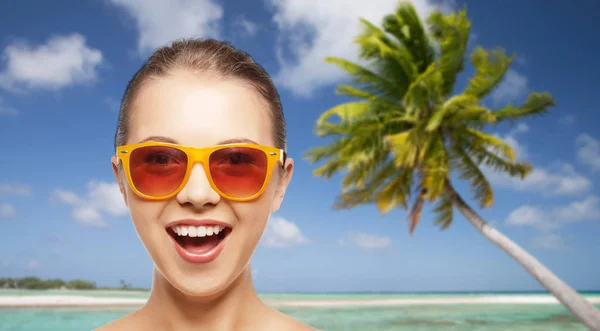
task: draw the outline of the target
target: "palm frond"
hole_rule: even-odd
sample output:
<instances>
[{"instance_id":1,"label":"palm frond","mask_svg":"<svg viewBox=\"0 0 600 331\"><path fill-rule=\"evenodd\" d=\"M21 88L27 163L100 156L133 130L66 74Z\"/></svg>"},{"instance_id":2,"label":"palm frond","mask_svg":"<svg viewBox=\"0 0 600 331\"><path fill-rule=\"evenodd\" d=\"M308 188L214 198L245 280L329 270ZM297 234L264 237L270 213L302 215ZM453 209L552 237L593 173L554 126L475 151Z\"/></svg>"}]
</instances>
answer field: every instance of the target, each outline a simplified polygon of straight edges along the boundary
<instances>
[{"instance_id":1,"label":"palm frond","mask_svg":"<svg viewBox=\"0 0 600 331\"><path fill-rule=\"evenodd\" d=\"M489 54L486 50L481 47L476 47L471 55L471 62L475 70L475 74L470 80L464 91L465 94L476 96L481 99L488 95L502 80L515 56L507 57L504 50L500 49L495 49Z\"/></svg>"},{"instance_id":2,"label":"palm frond","mask_svg":"<svg viewBox=\"0 0 600 331\"><path fill-rule=\"evenodd\" d=\"M509 120L514 120L537 115L540 115L548 112L548 108L555 106L555 102L550 93L537 93L535 92L530 94L524 104L520 107L516 107L509 105L498 111L494 112L494 115L498 121Z\"/></svg>"},{"instance_id":3,"label":"palm frond","mask_svg":"<svg viewBox=\"0 0 600 331\"><path fill-rule=\"evenodd\" d=\"M475 198L478 200L481 207L487 207L491 206L494 200L494 193L491 185L479 167L464 150L461 149L454 146L451 152L455 155L454 163L457 170L460 174L460 178L469 181L475 193Z\"/></svg>"},{"instance_id":4,"label":"palm frond","mask_svg":"<svg viewBox=\"0 0 600 331\"><path fill-rule=\"evenodd\" d=\"M389 152L385 151L380 148L371 148L373 149L364 150L353 156L351 162L348 163L347 168L347 172L342 182L342 190L346 191L355 187L361 188L365 186L368 180L374 176L379 171L381 167L389 158Z\"/></svg>"},{"instance_id":5,"label":"palm frond","mask_svg":"<svg viewBox=\"0 0 600 331\"><path fill-rule=\"evenodd\" d=\"M489 168L500 173L505 173L512 177L518 177L523 180L533 169L532 165L526 162L510 162L487 149L475 147L470 150L470 154L477 165L485 164Z\"/></svg>"},{"instance_id":6,"label":"palm frond","mask_svg":"<svg viewBox=\"0 0 600 331\"><path fill-rule=\"evenodd\" d=\"M427 136L429 140L423 149L424 155L420 164L420 172L422 176L421 181L421 185L426 191L424 198L428 200L434 200L438 198L443 194L447 179L450 177L450 164L448 154L444 144L443 136L440 134L432 134Z\"/></svg>"},{"instance_id":7,"label":"palm frond","mask_svg":"<svg viewBox=\"0 0 600 331\"><path fill-rule=\"evenodd\" d=\"M337 198L337 201L334 206L337 209L341 209L352 208L358 205L375 202L375 195L379 188L387 182L392 180L397 177L395 175L399 170L392 161L389 160L370 175L365 185L356 185L352 186L347 183L348 185Z\"/></svg>"},{"instance_id":8,"label":"palm frond","mask_svg":"<svg viewBox=\"0 0 600 331\"><path fill-rule=\"evenodd\" d=\"M367 115L370 109L370 104L365 102L350 102L342 104L333 107L324 112L317 120L316 125L316 134L321 137L333 134L341 134L345 133L344 130L340 130L342 126L338 124L330 123L329 121L333 116L337 116L342 125L355 121Z\"/></svg>"},{"instance_id":9,"label":"palm frond","mask_svg":"<svg viewBox=\"0 0 600 331\"><path fill-rule=\"evenodd\" d=\"M425 199L426 189L420 189L419 191L420 193L411 208L408 216L409 226L409 234L412 235L420 221L421 215L422 210L424 205Z\"/></svg>"},{"instance_id":10,"label":"palm frond","mask_svg":"<svg viewBox=\"0 0 600 331\"><path fill-rule=\"evenodd\" d=\"M402 95L410 83L417 75L417 68L413 62L410 54L406 48L394 42L380 29L365 19L360 19L363 26L363 32L354 40L359 46L359 54L360 58L371 61L371 67L378 68L377 72L381 75L394 82Z\"/></svg>"},{"instance_id":11,"label":"palm frond","mask_svg":"<svg viewBox=\"0 0 600 331\"><path fill-rule=\"evenodd\" d=\"M413 168L417 163L418 159L419 147L417 134L415 133L416 129L412 129L403 132L390 135L384 137L384 142L393 153L396 166L401 167L409 167Z\"/></svg>"},{"instance_id":12,"label":"palm frond","mask_svg":"<svg viewBox=\"0 0 600 331\"><path fill-rule=\"evenodd\" d=\"M496 122L496 118L491 110L485 107L477 105L469 105L471 106L466 106L459 111L453 113L453 116L449 116L446 124L449 126L462 126L467 125L477 129L481 128L487 124L492 124Z\"/></svg>"},{"instance_id":13,"label":"palm frond","mask_svg":"<svg viewBox=\"0 0 600 331\"><path fill-rule=\"evenodd\" d=\"M449 99L437 109L430 118L427 125L426 130L430 132L437 130L442 123L444 119L455 116L458 114L462 113L465 108L470 107L476 106L479 100L476 96L462 94L453 97Z\"/></svg>"},{"instance_id":14,"label":"palm frond","mask_svg":"<svg viewBox=\"0 0 600 331\"><path fill-rule=\"evenodd\" d=\"M408 3L400 3L395 13L384 17L382 25L385 31L389 33L399 40L409 52L413 62L416 66L419 73L422 73L434 61L434 51L428 36L425 31L424 27L414 7Z\"/></svg>"},{"instance_id":15,"label":"palm frond","mask_svg":"<svg viewBox=\"0 0 600 331\"><path fill-rule=\"evenodd\" d=\"M461 11L445 15L438 11L433 12L428 19L433 37L438 43L440 47L440 55L437 61L442 80L442 96L449 96L453 91L457 75L464 70L464 57L466 52L470 27L470 23L466 14L466 9Z\"/></svg>"},{"instance_id":16,"label":"palm frond","mask_svg":"<svg viewBox=\"0 0 600 331\"><path fill-rule=\"evenodd\" d=\"M446 230L451 224L453 220L453 204L449 193L445 192L440 197L433 211L437 216L435 222L436 225L440 226L442 230Z\"/></svg>"},{"instance_id":17,"label":"palm frond","mask_svg":"<svg viewBox=\"0 0 600 331\"><path fill-rule=\"evenodd\" d=\"M403 99L403 103L409 115L413 115L419 117L425 112L430 109L430 103L439 104L442 102L442 85L441 72L437 70L435 64L432 64L411 84Z\"/></svg>"},{"instance_id":18,"label":"palm frond","mask_svg":"<svg viewBox=\"0 0 600 331\"><path fill-rule=\"evenodd\" d=\"M491 149L496 153L500 153L503 157L507 158L509 162L514 162L516 157L514 149L509 145L499 138L495 136L487 134L475 129L469 128L464 129L466 130L461 130L472 138L471 143L475 148Z\"/></svg>"},{"instance_id":19,"label":"palm frond","mask_svg":"<svg viewBox=\"0 0 600 331\"><path fill-rule=\"evenodd\" d=\"M402 88L400 88L393 82L372 71L360 65L341 58L329 57L324 60L329 63L335 64L340 68L347 72L352 78L355 85L360 85L360 89L375 95L380 95L393 100L399 100L402 92Z\"/></svg>"},{"instance_id":20,"label":"palm frond","mask_svg":"<svg viewBox=\"0 0 600 331\"><path fill-rule=\"evenodd\" d=\"M402 169L397 169L393 176L379 191L374 194L374 199L378 208L383 215L387 213L399 205L407 209L407 199L409 199L412 182L413 170L409 168L400 168Z\"/></svg>"}]
</instances>

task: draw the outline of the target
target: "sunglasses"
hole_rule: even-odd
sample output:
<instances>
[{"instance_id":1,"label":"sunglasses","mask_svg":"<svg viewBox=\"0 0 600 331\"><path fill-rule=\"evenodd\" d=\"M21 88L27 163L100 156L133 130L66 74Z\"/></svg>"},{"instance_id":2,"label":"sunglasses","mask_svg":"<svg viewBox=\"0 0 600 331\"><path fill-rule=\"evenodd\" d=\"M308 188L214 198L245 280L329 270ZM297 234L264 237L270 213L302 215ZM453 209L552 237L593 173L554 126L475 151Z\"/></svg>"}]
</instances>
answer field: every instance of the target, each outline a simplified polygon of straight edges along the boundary
<instances>
[{"instance_id":1,"label":"sunglasses","mask_svg":"<svg viewBox=\"0 0 600 331\"><path fill-rule=\"evenodd\" d=\"M194 164L201 163L211 186L222 197L235 201L247 201L257 198L264 192L270 179L275 165L279 162L283 168L287 156L285 151L277 148L247 143L238 143L221 145L204 148L197 148L162 142L145 142L145 143L125 145L117 147L117 158L121 160L129 185L135 193L144 198L151 200L167 199L174 196L180 192L187 182Z\"/></svg>"}]
</instances>

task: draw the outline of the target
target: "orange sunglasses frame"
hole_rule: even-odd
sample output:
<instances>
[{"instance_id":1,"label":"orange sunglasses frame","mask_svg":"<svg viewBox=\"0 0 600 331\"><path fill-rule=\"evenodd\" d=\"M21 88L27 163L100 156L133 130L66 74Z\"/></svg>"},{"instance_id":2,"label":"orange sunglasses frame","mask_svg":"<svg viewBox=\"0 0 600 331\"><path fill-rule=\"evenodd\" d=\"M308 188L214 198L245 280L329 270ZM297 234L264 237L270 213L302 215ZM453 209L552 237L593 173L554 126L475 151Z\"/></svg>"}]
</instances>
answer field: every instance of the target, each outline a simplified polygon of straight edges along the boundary
<instances>
[{"instance_id":1,"label":"orange sunglasses frame","mask_svg":"<svg viewBox=\"0 0 600 331\"><path fill-rule=\"evenodd\" d=\"M234 201L249 201L257 198L264 192L272 176L272 171L276 163L280 162L283 168L287 156L285 150L272 147L248 143L236 143L219 145L203 148L198 148L163 142L145 142L143 143L118 146L116 150L116 158L121 161L130 187L139 196L149 200L162 200L170 198L179 193L187 183L193 167L196 163L201 163L211 187L222 197ZM214 182L210 174L209 159L212 153L223 149L232 148L251 148L265 153L267 160L267 171L264 182L260 190L252 196L242 198L229 196L221 191ZM160 196L152 196L144 194L136 188L131 177L130 166L130 154L138 148L159 146L175 148L183 152L187 155L188 162L185 175L179 187L169 194Z\"/></svg>"}]
</instances>

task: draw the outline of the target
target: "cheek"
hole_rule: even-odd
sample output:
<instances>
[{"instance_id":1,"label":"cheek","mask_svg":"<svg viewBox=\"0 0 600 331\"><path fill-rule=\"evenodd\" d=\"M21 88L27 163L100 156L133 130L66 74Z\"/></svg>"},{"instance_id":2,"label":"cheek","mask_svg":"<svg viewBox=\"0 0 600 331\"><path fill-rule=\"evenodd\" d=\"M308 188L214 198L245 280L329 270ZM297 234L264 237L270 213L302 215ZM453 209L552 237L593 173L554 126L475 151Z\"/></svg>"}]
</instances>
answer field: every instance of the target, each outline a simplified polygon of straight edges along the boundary
<instances>
[{"instance_id":1,"label":"cheek","mask_svg":"<svg viewBox=\"0 0 600 331\"><path fill-rule=\"evenodd\" d=\"M165 206L165 202L160 201L156 202L151 202L143 200L140 197L129 195L129 207L132 220L135 228L139 235L144 239L148 237L149 233L155 229L160 215Z\"/></svg>"},{"instance_id":2,"label":"cheek","mask_svg":"<svg viewBox=\"0 0 600 331\"><path fill-rule=\"evenodd\" d=\"M272 192L267 191L258 199L248 203L236 203L232 205L232 207L237 217L240 227L243 227L246 239L245 241L248 246L256 246L262 235L268 220L270 213L272 198Z\"/></svg>"}]
</instances>

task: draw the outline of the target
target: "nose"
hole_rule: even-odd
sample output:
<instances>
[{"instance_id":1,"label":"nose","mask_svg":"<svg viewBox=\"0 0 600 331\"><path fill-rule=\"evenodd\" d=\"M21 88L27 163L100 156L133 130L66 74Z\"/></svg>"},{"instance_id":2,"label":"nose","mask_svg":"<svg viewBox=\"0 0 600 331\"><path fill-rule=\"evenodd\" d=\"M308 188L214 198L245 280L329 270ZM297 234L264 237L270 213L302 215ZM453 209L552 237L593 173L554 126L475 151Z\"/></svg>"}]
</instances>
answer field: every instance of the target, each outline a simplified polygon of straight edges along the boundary
<instances>
[{"instance_id":1,"label":"nose","mask_svg":"<svg viewBox=\"0 0 600 331\"><path fill-rule=\"evenodd\" d=\"M216 205L220 200L220 195L212 188L202 165L197 163L192 169L187 182L184 187L176 196L176 199L181 205L190 204L197 208L205 207L209 205Z\"/></svg>"}]
</instances>

